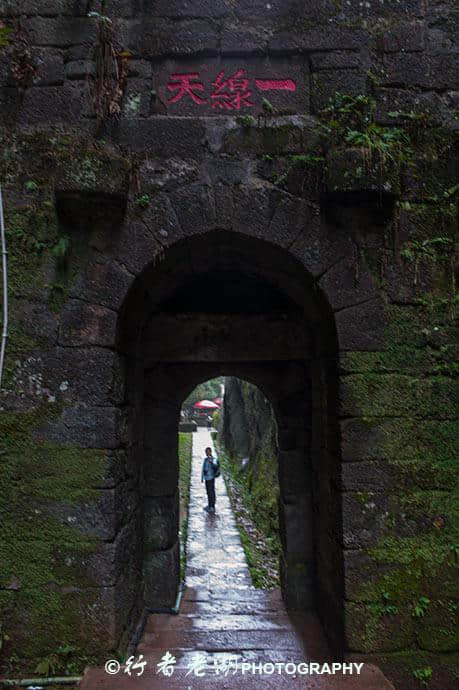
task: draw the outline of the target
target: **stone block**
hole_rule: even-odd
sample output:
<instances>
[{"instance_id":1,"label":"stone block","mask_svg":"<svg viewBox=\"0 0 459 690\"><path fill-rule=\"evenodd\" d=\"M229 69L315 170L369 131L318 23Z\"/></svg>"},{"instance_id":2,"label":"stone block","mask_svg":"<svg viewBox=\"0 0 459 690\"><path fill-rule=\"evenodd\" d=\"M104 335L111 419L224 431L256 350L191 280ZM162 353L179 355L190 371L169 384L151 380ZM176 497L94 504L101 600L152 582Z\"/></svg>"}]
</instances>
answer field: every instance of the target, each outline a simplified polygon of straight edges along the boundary
<instances>
[{"instance_id":1,"label":"stone block","mask_svg":"<svg viewBox=\"0 0 459 690\"><path fill-rule=\"evenodd\" d=\"M22 97L17 88L13 87L2 87L0 90L0 107L5 123L11 123L15 122L21 110L22 104Z\"/></svg>"},{"instance_id":2,"label":"stone block","mask_svg":"<svg viewBox=\"0 0 459 690\"><path fill-rule=\"evenodd\" d=\"M106 238L106 233L102 233L99 239L92 238L91 244L98 247L101 251L107 251L107 240L109 244L113 260L124 266L133 275L139 275L155 262L161 251L160 241L164 242L164 236L160 231L166 227L167 220L163 216L161 228L157 229L152 219L153 215L151 210L143 211L139 205L134 201L132 211L127 216L121 228L118 228L116 240L112 245L113 237ZM151 203L156 206L156 198ZM155 231L158 239L153 235Z\"/></svg>"},{"instance_id":3,"label":"stone block","mask_svg":"<svg viewBox=\"0 0 459 690\"><path fill-rule=\"evenodd\" d=\"M213 191L211 187L197 183L195 183L174 192L170 196L170 204L182 229L186 229L186 234L192 234L206 231L215 227L216 221L215 200ZM163 232L165 227L163 219Z\"/></svg>"},{"instance_id":4,"label":"stone block","mask_svg":"<svg viewBox=\"0 0 459 690\"><path fill-rule=\"evenodd\" d=\"M450 401L454 399L455 391L452 379L440 376L427 379L395 374L354 374L341 377L339 396L339 412L344 416L409 416L432 417L438 419L447 419L450 414Z\"/></svg>"},{"instance_id":5,"label":"stone block","mask_svg":"<svg viewBox=\"0 0 459 690\"><path fill-rule=\"evenodd\" d=\"M135 151L140 151L161 158L179 158L199 160L205 153L205 137L206 133L205 124L202 120L194 119L186 119L179 117L162 117L158 116L147 120L143 118L124 120L112 128L112 137L120 144L131 147Z\"/></svg>"},{"instance_id":6,"label":"stone block","mask_svg":"<svg viewBox=\"0 0 459 690\"><path fill-rule=\"evenodd\" d=\"M155 497L174 493L177 487L178 479L178 466L176 457L166 451L154 451L147 446L144 451L143 487L144 495L148 497Z\"/></svg>"},{"instance_id":7,"label":"stone block","mask_svg":"<svg viewBox=\"0 0 459 690\"><path fill-rule=\"evenodd\" d=\"M122 636L131 616L140 614L141 608L141 578L139 574L139 570L133 567L122 569L120 578L115 586L94 589L98 596L91 609L91 615L104 623L96 639L102 640L99 644L99 649L106 649L106 657L114 649L118 648Z\"/></svg>"},{"instance_id":8,"label":"stone block","mask_svg":"<svg viewBox=\"0 0 459 690\"><path fill-rule=\"evenodd\" d=\"M349 194L353 192L377 194L377 203L381 206L383 196L394 196L400 193L400 174L396 165L388 159L384 160L375 152L372 157L369 151L358 148L349 148L344 150L328 152L325 180L329 193Z\"/></svg>"},{"instance_id":9,"label":"stone block","mask_svg":"<svg viewBox=\"0 0 459 690\"><path fill-rule=\"evenodd\" d=\"M370 654L377 652L394 652L411 647L414 643L414 621L409 612L402 612L396 615L383 615L379 617L368 609L368 605L348 602L345 606L345 641L346 647L349 652L358 652Z\"/></svg>"},{"instance_id":10,"label":"stone block","mask_svg":"<svg viewBox=\"0 0 459 690\"><path fill-rule=\"evenodd\" d=\"M16 314L20 322L20 327L24 334L29 336L40 343L41 348L46 349L56 343L58 330L58 320L55 314L51 312L47 304L40 302L31 302L24 300L16 300ZM14 352L16 348L14 337L10 337L8 345L8 350Z\"/></svg>"},{"instance_id":11,"label":"stone block","mask_svg":"<svg viewBox=\"0 0 459 690\"><path fill-rule=\"evenodd\" d=\"M104 148L83 147L81 152L75 151L71 160L58 168L55 190L57 208L60 220L89 234L93 233L95 225L112 231L121 221L125 212L129 182L129 163L126 157L108 147ZM75 82L75 87L80 88L82 82Z\"/></svg>"},{"instance_id":12,"label":"stone block","mask_svg":"<svg viewBox=\"0 0 459 690\"><path fill-rule=\"evenodd\" d=\"M99 405L122 404L124 400L124 360L111 350L97 347L82 348L74 347L58 348L44 358L44 371L48 373L47 387L55 394L57 400L68 402L83 401L90 405Z\"/></svg>"},{"instance_id":13,"label":"stone block","mask_svg":"<svg viewBox=\"0 0 459 690\"><path fill-rule=\"evenodd\" d=\"M454 88L457 84L458 60L457 55L442 55L432 56L424 54L421 57L415 53L387 55L384 59L381 72L378 76L379 81L382 86L403 86L440 89L449 87Z\"/></svg>"},{"instance_id":14,"label":"stone block","mask_svg":"<svg viewBox=\"0 0 459 690\"><path fill-rule=\"evenodd\" d=\"M144 503L144 544L145 552L149 553L170 548L175 542L177 538L179 524L178 521L178 494L177 493L167 496L159 496L153 499L148 497Z\"/></svg>"},{"instance_id":15,"label":"stone block","mask_svg":"<svg viewBox=\"0 0 459 690\"><path fill-rule=\"evenodd\" d=\"M120 420L119 409L112 407L97 407L76 406L66 408L57 422L53 424L49 424L44 427L41 436L45 439L84 448L114 449L120 447L120 430L119 426Z\"/></svg>"},{"instance_id":16,"label":"stone block","mask_svg":"<svg viewBox=\"0 0 459 690\"><path fill-rule=\"evenodd\" d=\"M76 0L76 3L71 0L21 0L21 14L33 16L50 17L55 17L61 14L72 14L72 10L76 10L78 13L79 5L88 4L82 0ZM93 4L99 4L100 0L96 0L96 3L90 3ZM81 13L86 15L86 12Z\"/></svg>"},{"instance_id":17,"label":"stone block","mask_svg":"<svg viewBox=\"0 0 459 690\"><path fill-rule=\"evenodd\" d=\"M130 451L123 449L117 449L107 452L106 459L106 466L104 471L100 478L95 479L93 486L96 489L112 489L125 480L128 476L132 476L134 483L137 479L135 472L136 467L132 467L133 463Z\"/></svg>"},{"instance_id":18,"label":"stone block","mask_svg":"<svg viewBox=\"0 0 459 690\"><path fill-rule=\"evenodd\" d=\"M397 53L423 51L425 47L425 40L426 28L424 22L420 21L413 21L411 22L401 22L390 27L383 34L379 36L376 42L378 50L388 53Z\"/></svg>"},{"instance_id":19,"label":"stone block","mask_svg":"<svg viewBox=\"0 0 459 690\"><path fill-rule=\"evenodd\" d=\"M459 641L459 634L456 617L454 614L454 608L453 599L446 600L445 593L446 592L442 591L440 600L431 601L423 618L416 632L417 643L421 649L436 653L447 652L454 653L457 649Z\"/></svg>"},{"instance_id":20,"label":"stone block","mask_svg":"<svg viewBox=\"0 0 459 690\"><path fill-rule=\"evenodd\" d=\"M310 492L295 496L290 494L280 499L279 506L280 534L286 561L290 564L303 564L303 570L308 576L312 576L313 568L313 538L312 515L312 505Z\"/></svg>"},{"instance_id":21,"label":"stone block","mask_svg":"<svg viewBox=\"0 0 459 690\"><path fill-rule=\"evenodd\" d=\"M376 544L381 538L389 533L389 527L387 523L387 516L389 512L388 497L380 492L365 490L363 491L344 493L342 499L343 521L343 539L345 548L350 548L354 549L368 547Z\"/></svg>"},{"instance_id":22,"label":"stone block","mask_svg":"<svg viewBox=\"0 0 459 690\"><path fill-rule=\"evenodd\" d=\"M317 210L314 206L303 200L281 192L279 190L271 191L269 198L269 208L274 211L267 233L265 235L275 236L278 244L287 248L298 238L299 234L311 232L311 226L316 225L319 221Z\"/></svg>"},{"instance_id":23,"label":"stone block","mask_svg":"<svg viewBox=\"0 0 459 690\"><path fill-rule=\"evenodd\" d=\"M444 106L440 95L433 92L423 92L421 89L409 90L398 88L378 88L375 94L376 104L376 112L375 117L378 123L385 125L404 125L405 121L403 117L392 117L387 113L402 112L408 113L411 112L428 115L430 120L435 124L439 124L443 118L442 110Z\"/></svg>"},{"instance_id":24,"label":"stone block","mask_svg":"<svg viewBox=\"0 0 459 690\"><path fill-rule=\"evenodd\" d=\"M94 76L95 72L95 65L93 61L88 59L76 59L74 60L70 60L66 62L65 69L65 75L67 79L74 80L78 80L85 79L89 76Z\"/></svg>"},{"instance_id":25,"label":"stone block","mask_svg":"<svg viewBox=\"0 0 459 690\"><path fill-rule=\"evenodd\" d=\"M63 52L50 49L44 48L34 52L34 59L37 69L37 75L34 80L34 84L38 86L52 86L62 84L64 80L64 73Z\"/></svg>"},{"instance_id":26,"label":"stone block","mask_svg":"<svg viewBox=\"0 0 459 690\"><path fill-rule=\"evenodd\" d=\"M280 576L283 600L287 609L291 611L306 611L315 608L315 598L312 577L309 566L300 563L294 564L287 563L281 556L280 563Z\"/></svg>"},{"instance_id":27,"label":"stone block","mask_svg":"<svg viewBox=\"0 0 459 690\"><path fill-rule=\"evenodd\" d=\"M96 42L97 36L97 23L94 19L85 17L73 17L61 16L57 18L52 18L36 16L24 20L23 25L33 43L38 46L44 46L67 47L78 44L83 44L92 45Z\"/></svg>"},{"instance_id":28,"label":"stone block","mask_svg":"<svg viewBox=\"0 0 459 690\"><path fill-rule=\"evenodd\" d=\"M342 487L344 491L356 492L363 491L385 491L391 487L393 479L393 474L389 465L386 463L375 461L357 462L344 463L342 466L341 477Z\"/></svg>"},{"instance_id":29,"label":"stone block","mask_svg":"<svg viewBox=\"0 0 459 690\"><path fill-rule=\"evenodd\" d=\"M387 287L387 294L391 300L400 304L414 304L421 294L428 294L438 285L444 275L444 270L443 266L437 266L430 261L425 261L419 260L419 264L416 271L414 262L400 261L397 263L388 264L384 272L384 276Z\"/></svg>"},{"instance_id":30,"label":"stone block","mask_svg":"<svg viewBox=\"0 0 459 690\"><path fill-rule=\"evenodd\" d=\"M445 10L441 17L442 25L428 26L426 30L426 44L427 52L431 55L437 55L442 54L449 55L458 52L458 39L456 27L457 23L457 13L453 10L449 12L446 5Z\"/></svg>"},{"instance_id":31,"label":"stone block","mask_svg":"<svg viewBox=\"0 0 459 690\"><path fill-rule=\"evenodd\" d=\"M268 49L270 53L307 53L317 51L335 51L338 46L340 50L359 50L370 41L370 33L358 27L350 28L333 24L325 24L312 28L307 28L300 32L281 28L277 31L269 42Z\"/></svg>"},{"instance_id":32,"label":"stone block","mask_svg":"<svg viewBox=\"0 0 459 690\"><path fill-rule=\"evenodd\" d=\"M385 454L381 442L380 430L382 425L387 424L387 422L376 420L370 421L363 419L353 418L340 421L341 431L342 447L342 458L343 462L350 462L359 464L363 461L374 460L381 460L385 459Z\"/></svg>"},{"instance_id":33,"label":"stone block","mask_svg":"<svg viewBox=\"0 0 459 690\"><path fill-rule=\"evenodd\" d=\"M140 546L139 535L135 521L131 521L118 531L112 542L102 544L95 553L83 557L80 563L75 564L77 571L84 577L89 577L100 586L108 587L116 585L123 573L128 569L139 568L140 560Z\"/></svg>"},{"instance_id":34,"label":"stone block","mask_svg":"<svg viewBox=\"0 0 459 690\"><path fill-rule=\"evenodd\" d=\"M240 160L222 159L214 157L206 159L201 166L201 173L203 184L213 185L217 183L236 184L240 184L244 185L248 183L252 170L252 166L249 160Z\"/></svg>"},{"instance_id":35,"label":"stone block","mask_svg":"<svg viewBox=\"0 0 459 690\"><path fill-rule=\"evenodd\" d=\"M312 113L316 114L327 105L329 99L334 96L335 92L342 92L353 95L367 94L367 78L365 72L355 69L336 69L334 70L325 70L318 72L312 73L311 100Z\"/></svg>"},{"instance_id":36,"label":"stone block","mask_svg":"<svg viewBox=\"0 0 459 690\"><path fill-rule=\"evenodd\" d=\"M120 17L129 19L135 17L141 10L141 3L137 0L116 0L115 5L108 4L104 5L102 13L106 16L113 18L114 21Z\"/></svg>"},{"instance_id":37,"label":"stone block","mask_svg":"<svg viewBox=\"0 0 459 690\"><path fill-rule=\"evenodd\" d=\"M367 66L367 61L361 53L355 50L335 50L324 52L313 52L310 56L312 73L325 70L342 69L365 69Z\"/></svg>"},{"instance_id":38,"label":"stone block","mask_svg":"<svg viewBox=\"0 0 459 690\"><path fill-rule=\"evenodd\" d=\"M150 79L152 74L152 64L147 60L134 58L130 58L128 64L128 73L129 77L134 77L142 79Z\"/></svg>"},{"instance_id":39,"label":"stone block","mask_svg":"<svg viewBox=\"0 0 459 690\"><path fill-rule=\"evenodd\" d=\"M223 0L157 0L154 4L154 15L173 19L206 18L221 18L229 12L228 3Z\"/></svg>"},{"instance_id":40,"label":"stone block","mask_svg":"<svg viewBox=\"0 0 459 690\"><path fill-rule=\"evenodd\" d=\"M389 564L383 564L375 561L367 554L366 550L354 549L344 550L344 584L345 598L349 601L355 601L361 603L374 601L375 596L372 588L386 573L390 575L390 573L396 566Z\"/></svg>"},{"instance_id":41,"label":"stone block","mask_svg":"<svg viewBox=\"0 0 459 690\"><path fill-rule=\"evenodd\" d=\"M72 309L77 301L89 302L90 308L89 315L96 328L95 334L87 333L84 337L90 340L95 344L94 338L100 339L103 344L113 343L114 328L116 319L116 311L121 307L133 281L133 276L116 261L103 261L89 260L85 268L85 272L81 274L70 291ZM102 321L106 321L104 327L105 332L97 330L98 320L102 327ZM80 330L84 333L85 327L81 323ZM66 323L73 322L69 314L69 319ZM109 311L115 312L110 316ZM112 327L107 329L108 324Z\"/></svg>"},{"instance_id":42,"label":"stone block","mask_svg":"<svg viewBox=\"0 0 459 690\"><path fill-rule=\"evenodd\" d=\"M89 304L79 299L72 299L67 303L62 317L59 332L59 344L65 346L83 346L88 345L113 346L115 342L117 318L116 312L98 304Z\"/></svg>"},{"instance_id":43,"label":"stone block","mask_svg":"<svg viewBox=\"0 0 459 690\"><path fill-rule=\"evenodd\" d=\"M240 55L244 57L248 55L264 54L267 48L267 44L271 33L270 31L261 27L250 27L244 24L240 24L232 22L224 25L222 29L221 40L221 51L222 55Z\"/></svg>"},{"instance_id":44,"label":"stone block","mask_svg":"<svg viewBox=\"0 0 459 690\"><path fill-rule=\"evenodd\" d=\"M177 541L170 549L149 553L145 558L143 564L144 596L144 602L146 607L150 609L167 608L174 606L177 594L179 582L180 560L180 555L179 542Z\"/></svg>"},{"instance_id":45,"label":"stone block","mask_svg":"<svg viewBox=\"0 0 459 690\"><path fill-rule=\"evenodd\" d=\"M366 2L360 2L360 0L350 0L341 6L338 18L345 21L364 19L364 20L376 22L382 19L386 19L386 21L405 18L410 20L414 17L424 17L426 13L426 3L422 0L403 0L403 2L382 2L378 3Z\"/></svg>"},{"instance_id":46,"label":"stone block","mask_svg":"<svg viewBox=\"0 0 459 690\"><path fill-rule=\"evenodd\" d=\"M166 20L146 18L142 23L142 31L134 34L141 37L135 52L145 58L153 58L173 56L190 56L202 54L216 55L218 51L219 36L217 28L210 22L199 19L184 19L173 22Z\"/></svg>"},{"instance_id":47,"label":"stone block","mask_svg":"<svg viewBox=\"0 0 459 690\"><path fill-rule=\"evenodd\" d=\"M86 83L76 81L59 86L35 86L27 89L25 93L19 118L19 124L39 124L74 123L92 115L91 105L88 101Z\"/></svg>"},{"instance_id":48,"label":"stone block","mask_svg":"<svg viewBox=\"0 0 459 690\"><path fill-rule=\"evenodd\" d=\"M341 350L362 350L369 351L381 349L385 344L385 318L384 307L381 299L377 299L355 306L344 308L335 315L339 347Z\"/></svg>"},{"instance_id":49,"label":"stone block","mask_svg":"<svg viewBox=\"0 0 459 690\"><path fill-rule=\"evenodd\" d=\"M83 533L102 541L113 543L125 525L131 520L139 500L132 484L128 481L112 489L93 490L93 500L86 500L78 504L68 505L61 503L52 504L48 502L45 511L64 524L68 524ZM134 533L132 528L130 532L132 538Z\"/></svg>"},{"instance_id":50,"label":"stone block","mask_svg":"<svg viewBox=\"0 0 459 690\"><path fill-rule=\"evenodd\" d=\"M367 267L360 264L356 267L356 262L361 262L360 257L354 260L348 259L344 259L336 264L329 270L324 275L318 282L319 287L324 293L328 303L335 312L365 302L365 300L370 300L377 299L379 290L374 281L372 276Z\"/></svg>"},{"instance_id":51,"label":"stone block","mask_svg":"<svg viewBox=\"0 0 459 690\"><path fill-rule=\"evenodd\" d=\"M240 155L255 154L261 156L269 154L274 155L304 154L304 150L313 147L317 140L313 122L307 117L297 115L295 116L270 118L259 126L255 123L249 123L249 127L242 123L237 122L223 135L222 152L232 155Z\"/></svg>"}]
</instances>

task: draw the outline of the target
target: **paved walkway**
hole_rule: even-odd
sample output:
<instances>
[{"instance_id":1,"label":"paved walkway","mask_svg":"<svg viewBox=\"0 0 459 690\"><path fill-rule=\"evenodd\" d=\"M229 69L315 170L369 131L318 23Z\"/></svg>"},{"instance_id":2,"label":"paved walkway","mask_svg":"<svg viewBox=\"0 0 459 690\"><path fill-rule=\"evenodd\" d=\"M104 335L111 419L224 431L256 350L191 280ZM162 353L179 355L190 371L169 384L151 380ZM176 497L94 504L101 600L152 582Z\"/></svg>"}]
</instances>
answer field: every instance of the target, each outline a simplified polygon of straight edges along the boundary
<instances>
[{"instance_id":1,"label":"paved walkway","mask_svg":"<svg viewBox=\"0 0 459 690\"><path fill-rule=\"evenodd\" d=\"M212 446L209 431L200 428L193 436L193 454L187 547L186 586L179 615L151 614L136 653L136 659L142 654L147 663L142 674L137 677L138 670L132 670L131 678L125 673L109 676L101 669L92 669L82 682L81 689L88 690L198 690L212 687L221 690L249 690L257 688L328 690L394 690L377 667L365 664L360 675L309 675L278 673L252 673L252 666L243 668L242 664L263 664L283 662L303 663L333 661L317 619L313 613L294 615L286 613L279 590L261 590L253 587L223 478L216 478L216 513L210 514L202 509L207 503L205 485L200 481L201 467L206 445ZM175 659L173 675L167 676L158 671L157 665L168 651ZM201 662L195 672L189 668L194 659ZM228 665L216 673L217 666L226 660Z\"/></svg>"}]
</instances>

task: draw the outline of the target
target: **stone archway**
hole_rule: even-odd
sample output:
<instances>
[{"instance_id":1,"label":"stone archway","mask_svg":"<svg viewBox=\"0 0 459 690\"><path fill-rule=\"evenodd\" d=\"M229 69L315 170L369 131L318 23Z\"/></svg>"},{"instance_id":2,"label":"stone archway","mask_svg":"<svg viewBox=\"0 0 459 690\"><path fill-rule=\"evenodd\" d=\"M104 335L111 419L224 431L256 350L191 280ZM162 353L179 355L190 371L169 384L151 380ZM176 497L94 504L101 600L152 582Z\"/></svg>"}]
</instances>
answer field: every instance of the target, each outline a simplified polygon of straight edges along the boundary
<instances>
[{"instance_id":1,"label":"stone archway","mask_svg":"<svg viewBox=\"0 0 459 690\"><path fill-rule=\"evenodd\" d=\"M333 315L326 299L302 265L286 252L261 239L249 238L241 234L215 231L180 241L169 249L161 261L144 269L133 285L120 313L117 350L125 361L126 386L124 443L130 455L129 466L138 468L137 497L140 523L136 536L137 571L141 573L142 599L137 604L153 610L174 604L179 578L177 426L180 406L187 394L200 382L221 374L238 376L257 385L271 401L278 424L281 545L281 582L286 606L297 611L317 607L334 648L342 651L343 603L343 571L339 447L335 405L337 346Z\"/></svg>"},{"instance_id":2,"label":"stone archway","mask_svg":"<svg viewBox=\"0 0 459 690\"><path fill-rule=\"evenodd\" d=\"M344 547L359 548L361 543L353 496L341 494L341 452L348 458L366 456L359 425L342 418L359 415L359 407L338 366L347 351L376 350L384 346L384 299L364 264L359 264L356 278L356 251L352 239L321 216L316 206L266 185L230 188L217 183L196 188L194 183L173 194L157 194L142 217L129 211L120 227L108 231L96 227L89 240L90 253L62 311L58 335L63 354L85 352L85 348L104 352L103 367L82 386L72 388L69 409L47 432L47 437L110 452L110 512L103 500L97 508L107 526L107 537L86 569L92 581L104 583L97 605L110 630L107 648L115 648L127 640L143 606L144 561L142 487L146 485L144 460L145 430L155 424L164 431L163 448L174 442L180 399L166 395L146 419L143 410L145 383L149 380L149 391L170 390L172 381L165 376L166 369L179 373L178 362L194 373L197 364L213 368L198 375L208 379L217 371L233 373L229 365L242 361L263 364L273 372L273 362L291 362L292 371L278 376L280 381L298 381L293 362L308 366L308 383L299 390L268 390L267 373L255 377L253 372L234 373L258 385L278 408L281 452L299 463L307 454L294 452L299 445L309 444L313 524L320 526L314 533L314 600L333 646L342 649L342 629L350 623L343 611L343 582L351 581L356 566L346 555ZM185 305L194 318L174 321L186 300L197 294L192 282L205 277L245 285L246 293L229 293L225 305L214 301L219 292L212 290L203 302L212 327L203 341L184 326L192 321L199 324L199 303ZM157 563L153 572L176 565L171 549L176 538L176 524L171 524L165 543L151 544ZM239 333L252 333L246 341L228 338L228 323L234 316L234 304L243 304L246 313L239 313ZM279 416L302 399L311 401L308 413L285 425ZM266 318L271 300L288 312L288 320ZM163 492L162 513L176 510L173 493ZM176 456L172 453L170 485L176 486ZM191 357L180 348L184 337L190 338ZM152 589L152 600L159 602L164 593ZM244 295L253 293L259 301L251 305ZM169 405L166 423L159 414ZM267 349L265 334L273 328ZM145 377L145 366L157 378ZM167 344L166 329L175 336ZM185 373L175 385L186 383ZM226 198L229 208L218 207ZM176 327L184 328L182 339Z\"/></svg>"}]
</instances>

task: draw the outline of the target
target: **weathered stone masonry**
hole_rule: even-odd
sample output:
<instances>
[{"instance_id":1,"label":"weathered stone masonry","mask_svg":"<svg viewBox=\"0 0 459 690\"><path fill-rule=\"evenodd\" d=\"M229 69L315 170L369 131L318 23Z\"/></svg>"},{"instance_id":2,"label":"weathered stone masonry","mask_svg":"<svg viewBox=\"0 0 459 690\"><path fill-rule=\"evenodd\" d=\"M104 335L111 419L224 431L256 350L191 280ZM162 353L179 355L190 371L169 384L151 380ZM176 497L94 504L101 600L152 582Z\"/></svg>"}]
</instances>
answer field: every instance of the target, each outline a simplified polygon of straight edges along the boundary
<instances>
[{"instance_id":1,"label":"weathered stone masonry","mask_svg":"<svg viewBox=\"0 0 459 690\"><path fill-rule=\"evenodd\" d=\"M454 199L455 16L453 2L240 2L221 0L89 2L20 0L0 3L0 20L12 30L0 55L1 159L9 250L12 324L0 423L1 480L0 601L4 661L19 649L21 671L66 642L99 659L128 640L143 607L160 607L173 602L179 573L176 431L180 403L196 383L219 374L236 375L258 385L273 404L279 429L283 589L289 606L316 606L336 650L396 665L450 667L457 645L454 621L454 448L455 434L454 337L452 326ZM297 91L283 91L238 112L167 102L171 74L194 72L205 76L206 98L220 69L228 75L242 67L252 79L295 80ZM320 130L321 109L337 91L376 99L375 123L384 130L399 126L411 139L385 156L349 138L345 116L336 103L337 131ZM95 60L105 39L113 48L107 101L87 80L101 75ZM211 300L199 298L202 281L216 285ZM414 613L422 596L430 599L421 616ZM301 480L290 486L288 479L293 466Z\"/></svg>"}]
</instances>

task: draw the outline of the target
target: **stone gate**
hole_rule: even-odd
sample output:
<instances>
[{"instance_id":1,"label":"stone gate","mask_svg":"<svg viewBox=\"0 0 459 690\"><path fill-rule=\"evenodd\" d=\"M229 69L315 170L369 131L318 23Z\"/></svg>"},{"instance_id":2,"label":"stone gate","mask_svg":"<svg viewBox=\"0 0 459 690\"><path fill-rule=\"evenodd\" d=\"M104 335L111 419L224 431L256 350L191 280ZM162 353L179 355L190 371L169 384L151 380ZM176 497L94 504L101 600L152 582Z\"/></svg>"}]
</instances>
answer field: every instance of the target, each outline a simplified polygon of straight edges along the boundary
<instances>
[{"instance_id":1,"label":"stone gate","mask_svg":"<svg viewBox=\"0 0 459 690\"><path fill-rule=\"evenodd\" d=\"M223 373L254 382L271 401L278 422L282 589L290 609L316 608L337 654L447 668L455 648L453 550L454 337L452 332L454 199L454 88L453 3L414 1L395 3L199 0L97 2L20 0L0 3L5 46L0 56L3 179L10 268L11 329L0 414L2 471L0 611L4 611L2 633L30 664L55 648L57 639L102 659L128 641L143 611L173 604L179 579L177 425L181 402L199 382ZM422 596L430 601L420 616L414 613Z\"/></svg>"}]
</instances>

